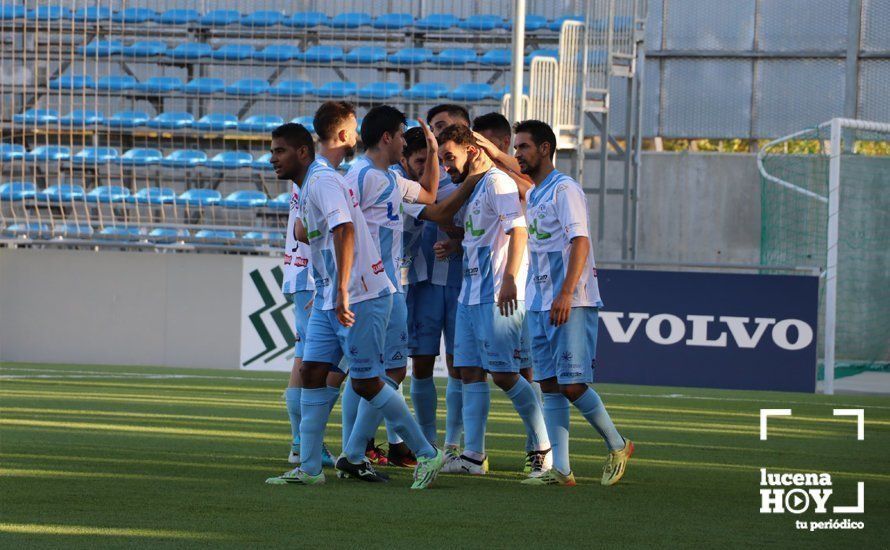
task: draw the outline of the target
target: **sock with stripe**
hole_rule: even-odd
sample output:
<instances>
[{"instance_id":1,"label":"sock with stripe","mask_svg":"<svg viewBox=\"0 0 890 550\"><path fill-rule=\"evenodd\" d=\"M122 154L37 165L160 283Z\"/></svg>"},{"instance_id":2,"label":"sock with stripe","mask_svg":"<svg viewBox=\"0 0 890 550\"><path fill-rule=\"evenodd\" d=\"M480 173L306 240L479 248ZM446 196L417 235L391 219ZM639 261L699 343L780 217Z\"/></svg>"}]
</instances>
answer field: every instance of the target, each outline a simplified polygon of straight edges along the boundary
<instances>
[{"instance_id":1,"label":"sock with stripe","mask_svg":"<svg viewBox=\"0 0 890 550\"><path fill-rule=\"evenodd\" d=\"M463 429L463 385L461 380L449 376L446 388L446 421L445 438L444 442L446 446L460 446L460 442Z\"/></svg>"},{"instance_id":2,"label":"sock with stripe","mask_svg":"<svg viewBox=\"0 0 890 550\"><path fill-rule=\"evenodd\" d=\"M550 443L540 403L531 385L524 377L518 376L515 384L506 393L511 400L517 412L523 421L528 436L535 451L550 449Z\"/></svg>"},{"instance_id":3,"label":"sock with stripe","mask_svg":"<svg viewBox=\"0 0 890 550\"><path fill-rule=\"evenodd\" d=\"M490 406L490 388L488 382L463 383L463 408L462 412L465 432L465 450L480 456L484 456L485 450L485 435Z\"/></svg>"},{"instance_id":4,"label":"sock with stripe","mask_svg":"<svg viewBox=\"0 0 890 550\"><path fill-rule=\"evenodd\" d=\"M553 466L561 473L566 475L571 472L569 458L569 435L570 413L570 401L560 393L543 393L543 412L548 434L552 448Z\"/></svg>"},{"instance_id":5,"label":"sock with stripe","mask_svg":"<svg viewBox=\"0 0 890 550\"><path fill-rule=\"evenodd\" d=\"M436 426L437 396L433 377L428 378L412 378L410 392L412 402L417 420L421 427L427 440L434 445L437 439Z\"/></svg>"},{"instance_id":6,"label":"sock with stripe","mask_svg":"<svg viewBox=\"0 0 890 550\"><path fill-rule=\"evenodd\" d=\"M285 390L285 401L290 423L292 435L292 445L300 444L300 432L301 410L300 396L302 388L298 387L290 387Z\"/></svg>"},{"instance_id":7,"label":"sock with stripe","mask_svg":"<svg viewBox=\"0 0 890 550\"><path fill-rule=\"evenodd\" d=\"M329 400L327 388L303 388L301 395L301 416L300 429L301 451L301 469L312 476L320 473L322 469L322 444L325 428L329 415Z\"/></svg>"},{"instance_id":8,"label":"sock with stripe","mask_svg":"<svg viewBox=\"0 0 890 550\"><path fill-rule=\"evenodd\" d=\"M584 393L572 403L581 413L584 417L596 430L604 440L610 451L624 448L625 443L623 437L619 434L612 421L600 397L592 388L588 387Z\"/></svg>"}]
</instances>

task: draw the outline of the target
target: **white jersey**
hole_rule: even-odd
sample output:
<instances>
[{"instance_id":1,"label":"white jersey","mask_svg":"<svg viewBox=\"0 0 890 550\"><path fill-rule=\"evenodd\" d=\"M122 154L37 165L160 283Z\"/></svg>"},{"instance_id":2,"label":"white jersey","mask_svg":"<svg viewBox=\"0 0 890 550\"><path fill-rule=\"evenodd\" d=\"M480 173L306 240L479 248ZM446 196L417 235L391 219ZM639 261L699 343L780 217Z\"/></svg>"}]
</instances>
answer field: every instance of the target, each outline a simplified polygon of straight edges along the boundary
<instances>
[{"instance_id":1,"label":"white jersey","mask_svg":"<svg viewBox=\"0 0 890 550\"><path fill-rule=\"evenodd\" d=\"M543 181L532 189L529 195L526 218L528 223L530 262L526 293L526 308L531 311L550 311L554 294L559 292L565 278L570 256L571 242L575 237L587 237L589 243L588 211L586 197L580 185L568 176L554 169ZM598 286L593 250L591 245L584 270L575 289L571 307L603 307Z\"/></svg>"},{"instance_id":2,"label":"white jersey","mask_svg":"<svg viewBox=\"0 0 890 550\"><path fill-rule=\"evenodd\" d=\"M360 207L358 198L341 175L335 171L324 157L317 156L308 171L302 187L301 210L311 249L311 263L316 286L315 308L326 310L335 309L337 294L337 267L332 230L343 223L353 223L355 240L353 265L348 287L350 304L392 294L394 289L387 276L377 246L373 241Z\"/></svg>"},{"instance_id":3,"label":"white jersey","mask_svg":"<svg viewBox=\"0 0 890 550\"><path fill-rule=\"evenodd\" d=\"M285 244L282 289L283 294L289 294L302 291L315 291L315 283L309 266L311 253L309 245L297 240L294 236L294 230L295 220L301 218L299 199L300 199L299 187L296 183L292 183L292 189Z\"/></svg>"},{"instance_id":4,"label":"white jersey","mask_svg":"<svg viewBox=\"0 0 890 550\"><path fill-rule=\"evenodd\" d=\"M423 188L417 183L391 171L375 168L369 159L363 157L355 162L346 175L346 182L357 195L359 203L373 242L383 261L385 272L397 292L402 292L401 271L403 250L402 241L403 226L402 217L402 202L415 203Z\"/></svg>"},{"instance_id":5,"label":"white jersey","mask_svg":"<svg viewBox=\"0 0 890 550\"><path fill-rule=\"evenodd\" d=\"M458 252L444 259L438 259L433 252L433 247L436 242L451 238L433 222L426 222L423 239L422 250L429 266L429 280L432 284L458 288L462 287L463 269L462 254ZM440 179L437 195L437 202L442 202L458 189L458 185L453 182L444 168L440 166L440 172L443 176ZM454 225L463 226L463 214L459 212L454 218Z\"/></svg>"},{"instance_id":6,"label":"white jersey","mask_svg":"<svg viewBox=\"0 0 890 550\"><path fill-rule=\"evenodd\" d=\"M403 243L401 267L401 281L403 285L421 282L428 279L428 269L425 255L421 251L422 240L425 222L420 219L420 214L426 205L405 203L403 207L403 232L402 239ZM389 169L407 179L407 175L400 164L394 164Z\"/></svg>"},{"instance_id":7,"label":"white jersey","mask_svg":"<svg viewBox=\"0 0 890 550\"><path fill-rule=\"evenodd\" d=\"M465 233L463 239L463 281L458 302L467 305L494 303L500 291L507 261L509 238L508 232L517 227L527 227L521 207L517 185L507 174L496 168L492 168L483 177L474 190L467 203L462 208ZM518 300L524 300L528 262L528 250L523 248L518 272L515 277Z\"/></svg>"}]
</instances>

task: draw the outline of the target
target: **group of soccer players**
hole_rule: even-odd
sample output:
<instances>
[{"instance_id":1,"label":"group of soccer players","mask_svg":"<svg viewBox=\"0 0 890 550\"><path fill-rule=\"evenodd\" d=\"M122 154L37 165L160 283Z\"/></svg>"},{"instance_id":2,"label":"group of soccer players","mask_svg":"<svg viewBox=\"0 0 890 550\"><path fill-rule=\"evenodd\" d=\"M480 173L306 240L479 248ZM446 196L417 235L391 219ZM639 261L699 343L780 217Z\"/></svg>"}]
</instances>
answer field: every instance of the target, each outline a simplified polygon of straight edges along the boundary
<instances>
[{"instance_id":1,"label":"group of soccer players","mask_svg":"<svg viewBox=\"0 0 890 550\"><path fill-rule=\"evenodd\" d=\"M355 108L347 102L325 102L313 117L319 139L317 150L309 130L291 122L272 131L271 161L278 178L294 182L287 234L283 291L295 304L296 339L294 368L285 394L293 440L289 461L298 466L266 483L324 484L323 466L334 466L339 477L379 482L389 478L373 466L386 463L371 442L382 422L386 424L390 465L414 466L413 489L426 489L440 473L485 474L489 468L484 442L491 398L488 377L509 397L526 430L526 485L575 485L569 461L569 412L572 403L603 438L609 450L601 483L609 486L621 480L634 445L618 433L599 396L588 384L592 381L600 300L588 226L586 199L579 184L554 168L556 137L544 122L530 120L511 125L495 112L471 120L466 108L450 104L433 107L419 126L406 131L405 114L388 105L373 107L363 119L360 136L365 150L343 177L336 168L353 153L359 137ZM439 448L433 368L444 335L448 372L444 444ZM327 420L348 376L342 397L342 454L335 460L322 440ZM412 368L410 393L413 415L399 388L406 375L409 355Z\"/></svg>"}]
</instances>

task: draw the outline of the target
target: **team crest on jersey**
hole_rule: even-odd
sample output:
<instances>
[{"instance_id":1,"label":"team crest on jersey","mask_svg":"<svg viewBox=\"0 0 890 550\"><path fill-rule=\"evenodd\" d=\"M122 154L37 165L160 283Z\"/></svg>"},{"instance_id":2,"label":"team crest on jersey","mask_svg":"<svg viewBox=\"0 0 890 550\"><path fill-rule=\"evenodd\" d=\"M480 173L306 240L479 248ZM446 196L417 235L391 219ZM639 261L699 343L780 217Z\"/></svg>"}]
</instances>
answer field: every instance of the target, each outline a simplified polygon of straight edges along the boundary
<instances>
[{"instance_id":1,"label":"team crest on jersey","mask_svg":"<svg viewBox=\"0 0 890 550\"><path fill-rule=\"evenodd\" d=\"M562 353L561 358L563 361L571 361L573 358L573 353L569 351L566 351Z\"/></svg>"},{"instance_id":2,"label":"team crest on jersey","mask_svg":"<svg viewBox=\"0 0 890 550\"><path fill-rule=\"evenodd\" d=\"M382 260L378 262L371 265L374 274L379 274L383 272L384 272L384 266Z\"/></svg>"}]
</instances>

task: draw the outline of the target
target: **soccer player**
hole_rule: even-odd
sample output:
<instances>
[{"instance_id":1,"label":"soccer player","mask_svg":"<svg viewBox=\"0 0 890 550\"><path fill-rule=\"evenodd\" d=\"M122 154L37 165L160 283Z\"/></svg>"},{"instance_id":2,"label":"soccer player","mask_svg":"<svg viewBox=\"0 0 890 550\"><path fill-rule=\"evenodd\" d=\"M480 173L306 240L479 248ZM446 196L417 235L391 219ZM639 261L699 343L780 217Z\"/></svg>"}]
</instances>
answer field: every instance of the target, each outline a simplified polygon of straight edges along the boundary
<instances>
[{"instance_id":1,"label":"soccer player","mask_svg":"<svg viewBox=\"0 0 890 550\"><path fill-rule=\"evenodd\" d=\"M326 102L317 110L314 122L321 141L317 158L308 131L295 130L293 139L273 139L273 150L280 148L285 155L297 155L295 173L286 175L300 184L303 220L297 236L309 241L316 295L307 329L307 342L303 355L300 435L302 465L280 476L268 479L268 483L312 485L326 482L321 462L322 436L330 411L325 383L328 370L346 355L353 389L392 424L418 457L412 489L425 489L435 480L443 461L443 453L428 443L400 394L381 381L386 324L392 305L393 287L388 278L359 206L358 199L335 169L342 161L347 151L355 145L357 123L353 107L345 102ZM376 481L383 480L367 462L349 468L349 476Z\"/></svg>"},{"instance_id":2,"label":"soccer player","mask_svg":"<svg viewBox=\"0 0 890 550\"><path fill-rule=\"evenodd\" d=\"M535 485L576 485L569 463L569 402L573 404L605 441L609 452L600 483L613 486L624 475L626 464L634 449L633 443L618 433L598 394L587 385L593 381L593 361L595 357L598 319L598 308L602 308L589 232L586 198L580 184L554 168L553 159L556 149L556 136L548 125L535 119L517 123L515 130L515 155L522 171L533 179L536 185L529 195L526 216L528 223L530 262L526 294L527 321L531 339L536 378L544 391L544 415L553 449L553 468L539 476L526 479L523 483Z\"/></svg>"},{"instance_id":3,"label":"soccer player","mask_svg":"<svg viewBox=\"0 0 890 550\"><path fill-rule=\"evenodd\" d=\"M488 470L484 442L490 399L486 372L491 373L493 380L510 398L525 427L527 435L533 440L535 459L531 475L541 475L548 467L550 446L540 404L530 383L518 374L522 355L528 353L522 342L525 282L528 265L526 222L522 213L517 185L509 176L494 166L476 142L471 130L465 126L453 125L442 130L438 137L440 159L454 182L461 183L471 174L471 159L483 159L480 170L482 179L463 208L463 278L456 319L454 363L462 378L465 449L458 459L448 460L443 472L483 474Z\"/></svg>"}]
</instances>

